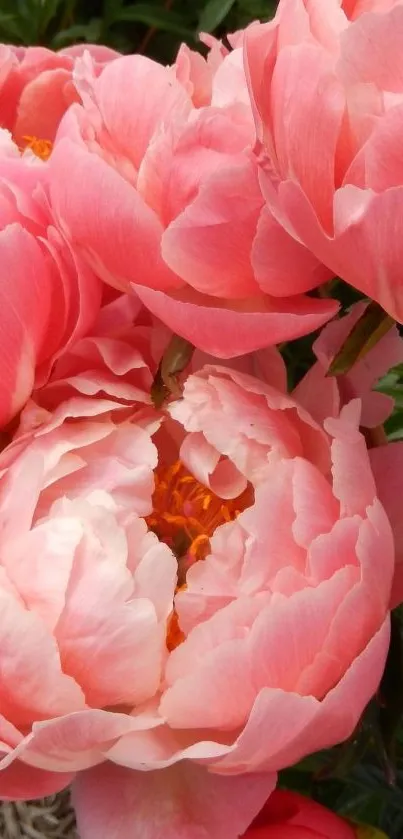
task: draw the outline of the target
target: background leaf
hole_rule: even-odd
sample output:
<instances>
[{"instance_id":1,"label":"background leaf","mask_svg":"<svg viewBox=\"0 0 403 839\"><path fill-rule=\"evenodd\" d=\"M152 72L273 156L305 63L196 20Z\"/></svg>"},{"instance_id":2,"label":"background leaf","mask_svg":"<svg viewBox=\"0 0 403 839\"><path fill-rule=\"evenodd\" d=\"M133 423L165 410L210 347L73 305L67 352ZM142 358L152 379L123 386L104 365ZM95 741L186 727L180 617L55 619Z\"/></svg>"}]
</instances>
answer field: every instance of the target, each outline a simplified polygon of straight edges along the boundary
<instances>
[{"instance_id":1,"label":"background leaf","mask_svg":"<svg viewBox=\"0 0 403 839\"><path fill-rule=\"evenodd\" d=\"M114 23L121 21L138 22L145 24L150 27L174 33L185 38L192 38L192 31L186 27L186 20L180 15L170 10L162 8L156 5L140 4L119 8L113 15L111 22Z\"/></svg>"},{"instance_id":2,"label":"background leaf","mask_svg":"<svg viewBox=\"0 0 403 839\"><path fill-rule=\"evenodd\" d=\"M235 4L235 0L209 0L201 13L199 20L198 31L210 33L218 27L223 21Z\"/></svg>"}]
</instances>

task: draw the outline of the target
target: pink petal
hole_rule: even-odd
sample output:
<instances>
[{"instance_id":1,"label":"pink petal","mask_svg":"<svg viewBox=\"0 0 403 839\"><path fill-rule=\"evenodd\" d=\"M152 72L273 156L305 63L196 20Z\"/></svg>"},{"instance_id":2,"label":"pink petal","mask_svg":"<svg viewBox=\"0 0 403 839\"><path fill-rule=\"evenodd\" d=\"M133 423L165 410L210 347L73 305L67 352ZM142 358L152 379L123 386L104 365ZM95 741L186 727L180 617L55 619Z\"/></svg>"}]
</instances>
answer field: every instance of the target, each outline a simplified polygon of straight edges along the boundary
<instances>
[{"instance_id":1,"label":"pink petal","mask_svg":"<svg viewBox=\"0 0 403 839\"><path fill-rule=\"evenodd\" d=\"M338 416L340 409L340 394L336 378L331 376L327 376L323 367L318 363L310 368L293 391L292 395L295 400L304 407L317 422L322 424L329 417ZM320 399L318 399L318 393L320 393Z\"/></svg>"},{"instance_id":2,"label":"pink petal","mask_svg":"<svg viewBox=\"0 0 403 839\"><path fill-rule=\"evenodd\" d=\"M32 391L35 367L40 356L46 334L51 298L51 277L45 256L38 242L26 231L18 225L11 225L0 233L0 249L3 277L0 289L0 305L2 313L0 335L0 344L2 360L2 374L0 386L0 424L4 425L23 405Z\"/></svg>"},{"instance_id":3,"label":"pink petal","mask_svg":"<svg viewBox=\"0 0 403 839\"><path fill-rule=\"evenodd\" d=\"M17 118L14 130L15 140L25 146L24 137L31 135L41 139L53 141L59 124L68 106L73 102L78 100L78 96L71 79L71 73L68 69L50 69L40 73L26 85L21 95L18 107Z\"/></svg>"},{"instance_id":4,"label":"pink petal","mask_svg":"<svg viewBox=\"0 0 403 839\"><path fill-rule=\"evenodd\" d=\"M161 712L174 728L190 727L192 717L194 727L234 729L246 722L259 692L267 688L278 689L321 698L339 682L354 656L346 650L344 656L334 654L328 640L334 615L348 595L355 577L355 568L343 568L331 579L314 588L306 588L287 597L274 595L267 606L263 607L250 627L249 603L243 602L244 619L238 627L226 624L237 619L234 613L241 612L242 602L233 603L194 629L172 656L167 669L167 678L170 685L161 702Z\"/></svg>"},{"instance_id":5,"label":"pink petal","mask_svg":"<svg viewBox=\"0 0 403 839\"><path fill-rule=\"evenodd\" d=\"M286 231L276 220L270 211L266 207L261 213L252 250L252 263L257 281L262 291L273 296L282 296L299 294L316 287L330 278L331 274L327 268L320 264L310 251L289 235Z\"/></svg>"},{"instance_id":6,"label":"pink petal","mask_svg":"<svg viewBox=\"0 0 403 839\"><path fill-rule=\"evenodd\" d=\"M317 299L298 296L289 299L273 300L264 297L259 300L243 301L239 306L196 293L171 296L144 286L132 285L134 289L146 307L158 317L175 332L188 340L200 349L219 358L229 358L251 352L263 347L301 336L320 327L336 313L338 305L335 301Z\"/></svg>"},{"instance_id":7,"label":"pink petal","mask_svg":"<svg viewBox=\"0 0 403 839\"><path fill-rule=\"evenodd\" d=\"M198 291L215 297L238 298L250 296L260 293L251 267L251 249L263 200L258 182L256 165L244 155L243 159L215 173L214 177L203 184L196 198L168 228L162 238L162 255L171 269Z\"/></svg>"},{"instance_id":8,"label":"pink petal","mask_svg":"<svg viewBox=\"0 0 403 839\"><path fill-rule=\"evenodd\" d=\"M74 774L57 772L48 772L27 765L19 761L15 761L6 768L0 771L0 796L2 800L21 800L41 798L53 795L60 791L69 785L74 778Z\"/></svg>"},{"instance_id":9,"label":"pink petal","mask_svg":"<svg viewBox=\"0 0 403 839\"><path fill-rule=\"evenodd\" d=\"M219 772L254 770L263 768L267 771L277 771L281 768L294 764L304 756L343 741L351 735L366 705L377 689L383 670L389 643L390 630L388 618L358 658L353 663L336 687L330 691L321 703L311 697L305 697L269 689L262 691L256 701L247 725L238 739L235 750L220 760Z\"/></svg>"},{"instance_id":10,"label":"pink petal","mask_svg":"<svg viewBox=\"0 0 403 839\"><path fill-rule=\"evenodd\" d=\"M0 595L1 620L0 625L0 652L2 664L2 678L0 688L0 702L3 714L16 725L24 728L32 724L32 720L40 720L84 708L84 698L80 687L67 675L62 672L57 646L53 638L47 631L41 619L34 614L25 610L24 606L3 590Z\"/></svg>"},{"instance_id":11,"label":"pink petal","mask_svg":"<svg viewBox=\"0 0 403 839\"><path fill-rule=\"evenodd\" d=\"M284 179L291 177L300 185L308 199L314 207L325 230L332 230L333 222L334 166L335 151L345 104L344 92L340 83L335 76L329 55L323 50L309 44L303 43L280 51L273 74L272 91L274 135L280 170Z\"/></svg>"},{"instance_id":12,"label":"pink petal","mask_svg":"<svg viewBox=\"0 0 403 839\"><path fill-rule=\"evenodd\" d=\"M86 258L101 277L112 285L119 287L130 281L140 281L161 288L177 287L178 281L163 263L160 254L161 223L153 211L149 209L136 190L100 157L65 139L58 143L51 157L51 174L50 189L53 208L64 230L68 232L73 244ZM70 173L69 179L64 178L67 165ZM84 182L86 186L84 193L81 186ZM111 206L115 208L111 217Z\"/></svg>"},{"instance_id":13,"label":"pink petal","mask_svg":"<svg viewBox=\"0 0 403 839\"><path fill-rule=\"evenodd\" d=\"M12 765L15 760L20 759L38 768L48 771L72 773L93 766L104 760L104 752L110 749L111 745L121 737L134 731L142 733L156 723L147 714L136 718L125 713L113 712L95 709L87 709L34 723L32 730L15 748L0 761L0 770Z\"/></svg>"},{"instance_id":14,"label":"pink petal","mask_svg":"<svg viewBox=\"0 0 403 839\"><path fill-rule=\"evenodd\" d=\"M143 559L148 565L148 575L153 572L154 578L167 586L165 596L172 610L177 568L175 559L167 546L159 543L155 537L141 545L146 534L143 520L137 519L133 522L129 534L134 543L140 543L139 569L133 568L133 576L127 566L127 546L124 534L104 509L100 508L92 516L95 539L83 539L69 582L69 596L55 632L57 638L63 670L73 676L85 693L88 704L94 707L126 705L138 705L152 697L158 688L166 652L166 613L159 618L152 600L145 597L144 570ZM142 584L137 583L137 573L142 575ZM129 674L127 670L128 657L132 662ZM77 501L78 511L85 504ZM92 667L88 668L88 660L92 660Z\"/></svg>"},{"instance_id":15,"label":"pink petal","mask_svg":"<svg viewBox=\"0 0 403 839\"><path fill-rule=\"evenodd\" d=\"M235 47L226 55L214 74L213 78L212 97L212 106L222 107L235 103L242 103L244 107L244 120L252 125L252 117L250 99L246 81L242 46L240 43L239 46Z\"/></svg>"},{"instance_id":16,"label":"pink petal","mask_svg":"<svg viewBox=\"0 0 403 839\"><path fill-rule=\"evenodd\" d=\"M358 186L366 186L378 192L401 185L403 181L403 167L399 152L399 138L403 125L403 106L399 104L389 110L377 121L369 138L358 155L358 159L362 158L365 171L365 181ZM347 181L352 180L350 173L347 173ZM354 167L358 164L358 160L353 163Z\"/></svg>"},{"instance_id":17,"label":"pink petal","mask_svg":"<svg viewBox=\"0 0 403 839\"><path fill-rule=\"evenodd\" d=\"M225 778L209 773L205 768L183 761L172 768L153 772L137 772L106 763L79 775L73 789L73 797L81 839L98 839L103 835L116 839L162 839L217 839L237 839L249 825L275 784L275 775L264 774Z\"/></svg>"},{"instance_id":18,"label":"pink petal","mask_svg":"<svg viewBox=\"0 0 403 839\"><path fill-rule=\"evenodd\" d=\"M400 45L400 34L403 24L403 9L399 4L385 10L385 14L361 14L355 21L354 25L346 28L340 39L341 52L339 66L339 73L345 83L351 85L357 82L374 82L379 88L389 91L400 93L402 89L403 77L403 61Z\"/></svg>"},{"instance_id":19,"label":"pink petal","mask_svg":"<svg viewBox=\"0 0 403 839\"><path fill-rule=\"evenodd\" d=\"M175 77L174 71L142 55L132 55L119 58L106 66L100 76L93 84L92 95L99 109L103 122L117 149L121 150L138 168L151 139L158 126L175 117L187 115L191 109L191 102L184 88ZM124 89L125 93L124 98L119 94Z\"/></svg>"},{"instance_id":20,"label":"pink petal","mask_svg":"<svg viewBox=\"0 0 403 839\"><path fill-rule=\"evenodd\" d=\"M149 145L138 172L137 188L150 208L154 209L166 227L195 202L195 206L190 215L203 224L208 212L220 231L220 210L222 215L222 221L239 213L239 203L235 201L237 193L236 184L232 190L227 175L221 178L221 171L233 170L239 181L247 180L248 189L251 193L248 209L249 214L259 200L262 207L262 198L257 182L257 167L248 149L253 141L250 125L237 121L229 108L217 109L207 108L195 112L187 122L173 121L161 130ZM219 178L218 188L215 187L215 178ZM197 196L201 187L203 196Z\"/></svg>"},{"instance_id":21,"label":"pink petal","mask_svg":"<svg viewBox=\"0 0 403 839\"><path fill-rule=\"evenodd\" d=\"M276 59L277 47L277 29L276 22L271 21L268 23L259 25L253 24L246 30L244 55L245 59L245 66L252 106L257 126L259 140L265 139L268 144L271 153L274 149L271 133L272 105L271 87L272 77Z\"/></svg>"},{"instance_id":22,"label":"pink petal","mask_svg":"<svg viewBox=\"0 0 403 839\"><path fill-rule=\"evenodd\" d=\"M403 225L400 220L403 197L403 187L395 187L378 194L350 185L340 188L335 195L334 213L335 219L335 236L332 240L323 231L312 207L297 185L289 181L281 184L279 191L279 204L283 206L296 234L313 253L337 275L381 304L385 310L399 321L403 321L402 296L401 290L402 280L400 268L403 256ZM355 258L358 251L361 255L360 261Z\"/></svg>"},{"instance_id":23,"label":"pink petal","mask_svg":"<svg viewBox=\"0 0 403 839\"><path fill-rule=\"evenodd\" d=\"M212 73L204 57L194 50L191 50L186 44L182 43L179 49L174 66L177 78L191 96L193 104L198 108L210 104L211 100L212 82Z\"/></svg>"},{"instance_id":24,"label":"pink petal","mask_svg":"<svg viewBox=\"0 0 403 839\"><path fill-rule=\"evenodd\" d=\"M339 516L340 508L328 480L307 460L297 457L293 462L294 469L292 476L293 504L295 512L295 519L292 526L292 533L297 545L307 548L316 537L331 530Z\"/></svg>"},{"instance_id":25,"label":"pink petal","mask_svg":"<svg viewBox=\"0 0 403 839\"><path fill-rule=\"evenodd\" d=\"M325 428L334 438L332 445L332 457L333 491L336 498L341 502L341 516L358 514L364 515L367 507L371 505L376 495L376 488L370 465L365 439L358 429L358 424L360 413L360 401L355 400L343 408L338 419L328 419L325 424Z\"/></svg>"},{"instance_id":26,"label":"pink petal","mask_svg":"<svg viewBox=\"0 0 403 839\"><path fill-rule=\"evenodd\" d=\"M222 498L235 498L246 489L247 481L230 460L221 458L220 453L211 445L207 441L202 433L195 433L186 435L180 449L180 459L190 472L204 485L210 487L215 494Z\"/></svg>"}]
</instances>

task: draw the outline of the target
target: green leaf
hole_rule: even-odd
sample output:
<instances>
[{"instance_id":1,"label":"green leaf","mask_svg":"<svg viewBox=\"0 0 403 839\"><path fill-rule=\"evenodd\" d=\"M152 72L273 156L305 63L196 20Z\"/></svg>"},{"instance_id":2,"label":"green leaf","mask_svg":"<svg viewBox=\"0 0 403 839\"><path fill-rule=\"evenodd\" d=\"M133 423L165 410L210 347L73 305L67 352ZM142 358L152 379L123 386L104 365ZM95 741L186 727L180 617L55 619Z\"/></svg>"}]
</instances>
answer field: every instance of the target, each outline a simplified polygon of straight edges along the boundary
<instances>
[{"instance_id":1,"label":"green leaf","mask_svg":"<svg viewBox=\"0 0 403 839\"><path fill-rule=\"evenodd\" d=\"M143 4L139 3L131 6L119 8L110 21L116 23L121 21L128 22L139 22L156 29L172 33L184 38L192 38L193 34L191 30L187 28L185 19L180 15L170 10L149 4Z\"/></svg>"},{"instance_id":2,"label":"green leaf","mask_svg":"<svg viewBox=\"0 0 403 839\"><path fill-rule=\"evenodd\" d=\"M0 29L8 39L15 40L26 43L26 33L23 26L16 15L5 13L0 13Z\"/></svg>"},{"instance_id":3,"label":"green leaf","mask_svg":"<svg viewBox=\"0 0 403 839\"><path fill-rule=\"evenodd\" d=\"M403 717L403 641L401 624L398 614L391 612L391 637L387 659L379 690L379 728L386 766L387 770L391 773L391 781L395 781L396 747L396 740Z\"/></svg>"},{"instance_id":4,"label":"green leaf","mask_svg":"<svg viewBox=\"0 0 403 839\"><path fill-rule=\"evenodd\" d=\"M398 410L386 421L385 428L387 435L389 441L395 441L399 440L403 438L403 412L400 410Z\"/></svg>"},{"instance_id":5,"label":"green leaf","mask_svg":"<svg viewBox=\"0 0 403 839\"><path fill-rule=\"evenodd\" d=\"M209 0L200 15L198 26L198 31L209 33L216 29L221 24L235 3L235 0Z\"/></svg>"},{"instance_id":6,"label":"green leaf","mask_svg":"<svg viewBox=\"0 0 403 839\"><path fill-rule=\"evenodd\" d=\"M77 41L84 41L88 43L98 43L101 30L101 18L94 18L87 24L80 24L74 25L57 33L52 41L52 47L57 49Z\"/></svg>"},{"instance_id":7,"label":"green leaf","mask_svg":"<svg viewBox=\"0 0 403 839\"><path fill-rule=\"evenodd\" d=\"M64 4L64 0L44 0L46 1L42 4L42 8L40 20L40 24L42 32L45 32L50 23L57 14L62 3Z\"/></svg>"}]
</instances>

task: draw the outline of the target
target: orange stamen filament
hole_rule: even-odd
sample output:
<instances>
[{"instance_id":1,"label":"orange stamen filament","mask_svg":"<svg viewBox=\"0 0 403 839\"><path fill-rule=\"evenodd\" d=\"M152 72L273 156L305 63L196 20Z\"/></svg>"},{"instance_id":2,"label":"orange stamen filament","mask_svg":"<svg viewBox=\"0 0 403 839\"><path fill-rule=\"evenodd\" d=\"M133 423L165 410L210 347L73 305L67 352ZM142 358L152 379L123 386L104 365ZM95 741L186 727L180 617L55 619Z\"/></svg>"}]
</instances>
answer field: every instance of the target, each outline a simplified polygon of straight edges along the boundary
<instances>
[{"instance_id":1,"label":"orange stamen filament","mask_svg":"<svg viewBox=\"0 0 403 839\"><path fill-rule=\"evenodd\" d=\"M178 588L186 587L186 573L194 563L205 559L210 552L210 539L217 527L225 523L233 521L239 513L253 502L253 492L249 486L238 498L223 501L208 488L197 481L185 468L179 460L169 467L159 467L155 474L155 488L153 496L153 511L147 519L148 527L172 549L178 559ZM171 651L185 639L180 627L177 614L174 609L168 622L167 646Z\"/></svg>"},{"instance_id":2,"label":"orange stamen filament","mask_svg":"<svg viewBox=\"0 0 403 839\"><path fill-rule=\"evenodd\" d=\"M23 139L25 143L25 148L29 149L38 157L45 161L49 159L52 151L53 145L51 141L45 139L41 139L34 136L25 135Z\"/></svg>"}]
</instances>

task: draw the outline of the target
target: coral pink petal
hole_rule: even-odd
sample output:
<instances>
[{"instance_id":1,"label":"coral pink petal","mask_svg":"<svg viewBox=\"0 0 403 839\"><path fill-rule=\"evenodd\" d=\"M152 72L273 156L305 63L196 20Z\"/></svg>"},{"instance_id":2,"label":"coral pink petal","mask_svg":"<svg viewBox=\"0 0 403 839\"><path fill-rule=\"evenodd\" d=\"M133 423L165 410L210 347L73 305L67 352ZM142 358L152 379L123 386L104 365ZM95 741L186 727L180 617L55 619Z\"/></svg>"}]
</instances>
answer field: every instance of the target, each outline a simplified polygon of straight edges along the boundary
<instances>
[{"instance_id":1,"label":"coral pink petal","mask_svg":"<svg viewBox=\"0 0 403 839\"><path fill-rule=\"evenodd\" d=\"M2 269L2 281L0 289L1 326L0 331L0 349L2 360L2 373L0 387L0 425L5 424L19 410L30 395L33 385L35 368L45 335L51 297L51 277L45 257L38 242L25 230L18 225L11 225L0 233L0 249Z\"/></svg>"},{"instance_id":2,"label":"coral pink petal","mask_svg":"<svg viewBox=\"0 0 403 839\"><path fill-rule=\"evenodd\" d=\"M68 106L79 98L71 80L71 73L66 69L61 68L44 71L26 85L21 95L18 108L16 124L13 133L18 143L25 145L24 139L28 135L33 135L39 139L53 141L59 124Z\"/></svg>"},{"instance_id":3,"label":"coral pink petal","mask_svg":"<svg viewBox=\"0 0 403 839\"><path fill-rule=\"evenodd\" d=\"M73 797L81 839L98 839L101 835L111 839L171 839L237 839L249 825L275 784L276 776L267 774L246 775L226 779L210 773L204 768L185 761L168 769L151 772L140 772L105 763L78 776L73 788Z\"/></svg>"},{"instance_id":4,"label":"coral pink petal","mask_svg":"<svg viewBox=\"0 0 403 839\"><path fill-rule=\"evenodd\" d=\"M211 100L212 84L212 73L210 68L204 57L194 50L190 49L186 44L182 43L179 49L175 62L174 68L178 79L188 92L191 97L193 104L198 108L210 104Z\"/></svg>"},{"instance_id":5,"label":"coral pink petal","mask_svg":"<svg viewBox=\"0 0 403 839\"><path fill-rule=\"evenodd\" d=\"M281 768L292 765L306 755L343 741L351 735L365 707L377 689L383 671L389 643L390 627L388 618L363 652L356 659L337 685L320 703L311 697L303 697L278 690L267 689L261 692L256 701L248 722L238 740L235 749L221 760L219 766L220 772L241 771L247 766L250 771L263 768L268 771L277 771Z\"/></svg>"},{"instance_id":6,"label":"coral pink petal","mask_svg":"<svg viewBox=\"0 0 403 839\"><path fill-rule=\"evenodd\" d=\"M333 477L333 493L340 502L341 515L352 515L356 514L365 515L367 507L371 505L376 495L375 482L371 471L365 439L358 429L358 424L360 417L360 405L359 400L354 400L342 409L338 419L330 418L325 423L325 428L334 438L332 445Z\"/></svg>"},{"instance_id":7,"label":"coral pink petal","mask_svg":"<svg viewBox=\"0 0 403 839\"><path fill-rule=\"evenodd\" d=\"M328 280L331 274L327 268L320 264L310 251L290 236L286 231L276 220L267 207L261 213L253 246L251 259L257 281L262 291L270 295L281 297L303 293Z\"/></svg>"},{"instance_id":8,"label":"coral pink petal","mask_svg":"<svg viewBox=\"0 0 403 839\"><path fill-rule=\"evenodd\" d=\"M277 25L272 21L266 24L258 25L252 25L246 30L244 51L245 67L254 115L260 140L265 139L269 145L269 149L272 150L270 130L272 116L271 83L277 50Z\"/></svg>"},{"instance_id":9,"label":"coral pink petal","mask_svg":"<svg viewBox=\"0 0 403 839\"><path fill-rule=\"evenodd\" d=\"M350 185L340 188L335 195L334 213L335 217L335 237L331 240L321 227L312 207L297 184L288 181L281 185L279 191L279 202L285 209L296 234L312 252L338 276L378 302L390 315L403 323L401 263L403 258L403 225L401 214L403 190L401 186L389 189L379 194ZM358 251L361 255L359 260L355 259Z\"/></svg>"},{"instance_id":10,"label":"coral pink petal","mask_svg":"<svg viewBox=\"0 0 403 839\"><path fill-rule=\"evenodd\" d=\"M346 28L340 39L340 50L339 73L344 82L349 85L359 82L369 83L374 82L379 88L389 91L400 93L402 89L403 77L403 58L400 46L400 34L403 24L403 9L401 5L394 3L394 8L385 9L386 14L364 14L365 11L372 11L368 8L360 9L361 17L356 9L356 19L354 25Z\"/></svg>"},{"instance_id":11,"label":"coral pink petal","mask_svg":"<svg viewBox=\"0 0 403 839\"><path fill-rule=\"evenodd\" d=\"M106 129L112 138L117 149L124 153L138 168L156 128L161 124L177 116L185 116L191 111L191 101L183 86L177 80L173 69L169 69L145 56L137 54L122 57L107 64L99 78L94 83L92 94L99 109ZM120 95L124 89L124 96Z\"/></svg>"},{"instance_id":12,"label":"coral pink petal","mask_svg":"<svg viewBox=\"0 0 403 839\"><path fill-rule=\"evenodd\" d=\"M259 293L250 262L250 252L263 199L259 188L256 165L246 157L243 161L216 173L214 177L202 186L197 197L167 229L162 238L162 254L169 267L199 292L219 297L236 298L247 297Z\"/></svg>"},{"instance_id":13,"label":"coral pink petal","mask_svg":"<svg viewBox=\"0 0 403 839\"><path fill-rule=\"evenodd\" d=\"M291 177L299 183L308 199L313 205L324 228L331 231L333 222L334 164L335 151L345 104L345 96L341 85L335 77L330 58L323 50L311 44L301 43L290 49L283 49L278 56L273 76L272 87L273 119L275 138L280 170L285 178ZM305 117L308 111L311 118Z\"/></svg>"},{"instance_id":14,"label":"coral pink petal","mask_svg":"<svg viewBox=\"0 0 403 839\"><path fill-rule=\"evenodd\" d=\"M49 772L29 766L19 761L16 761L0 772L0 798L4 800L23 800L41 798L53 795L65 788L73 781L74 774L70 774L58 772Z\"/></svg>"},{"instance_id":15,"label":"coral pink petal","mask_svg":"<svg viewBox=\"0 0 403 839\"><path fill-rule=\"evenodd\" d=\"M2 666L2 679L0 687L0 702L3 715L17 726L23 728L29 725L33 719L43 719L81 709L85 706L82 691L72 678L62 672L56 643L39 617L33 612L29 612L9 593L3 590L0 593L0 612L1 616L0 647Z\"/></svg>"},{"instance_id":16,"label":"coral pink petal","mask_svg":"<svg viewBox=\"0 0 403 839\"><path fill-rule=\"evenodd\" d=\"M222 498L235 498L245 490L247 485L247 480L238 470L234 464L228 459L220 460L220 454L213 446L209 444L202 433L193 433L186 436L181 446L180 453L180 459L192 474L202 483L211 488L214 493Z\"/></svg>"},{"instance_id":17,"label":"coral pink petal","mask_svg":"<svg viewBox=\"0 0 403 839\"><path fill-rule=\"evenodd\" d=\"M104 752L108 750L114 742L134 731L142 732L156 723L146 715L137 718L121 712L117 708L115 712L96 709L87 709L66 714L62 716L34 723L32 731L8 754L0 762L1 769L11 765L16 759L21 759L39 768L51 771L75 772L96 765L104 759Z\"/></svg>"},{"instance_id":18,"label":"coral pink petal","mask_svg":"<svg viewBox=\"0 0 403 839\"><path fill-rule=\"evenodd\" d=\"M312 366L298 384L292 393L292 397L302 406L303 406L318 423L322 424L327 417L337 416L340 410L340 396L337 382L335 377L329 376L327 378L325 369L318 363ZM318 393L320 393L320 399L318 399Z\"/></svg>"},{"instance_id":19,"label":"coral pink petal","mask_svg":"<svg viewBox=\"0 0 403 839\"><path fill-rule=\"evenodd\" d=\"M76 248L82 252L95 270L104 280L117 287L124 287L130 280L161 288L178 287L178 281L163 262L160 255L160 240L163 227L154 212L148 208L134 188L101 158L88 152L65 138L57 144L51 158L51 176L50 189L53 208L60 221L62 227L69 235ZM66 166L69 170L69 179L65 178ZM111 216L111 206L115 209ZM81 189L85 182L85 191Z\"/></svg>"},{"instance_id":20,"label":"coral pink petal","mask_svg":"<svg viewBox=\"0 0 403 839\"><path fill-rule=\"evenodd\" d=\"M261 348L304 335L322 326L337 312L338 304L334 301L297 296L291 299L271 301L269 297L250 301L246 304L226 308L223 303L205 295L188 294L170 296L158 291L138 285L132 286L146 307L150 310L175 332L188 340L198 348L219 358L229 358L251 352Z\"/></svg>"}]
</instances>

